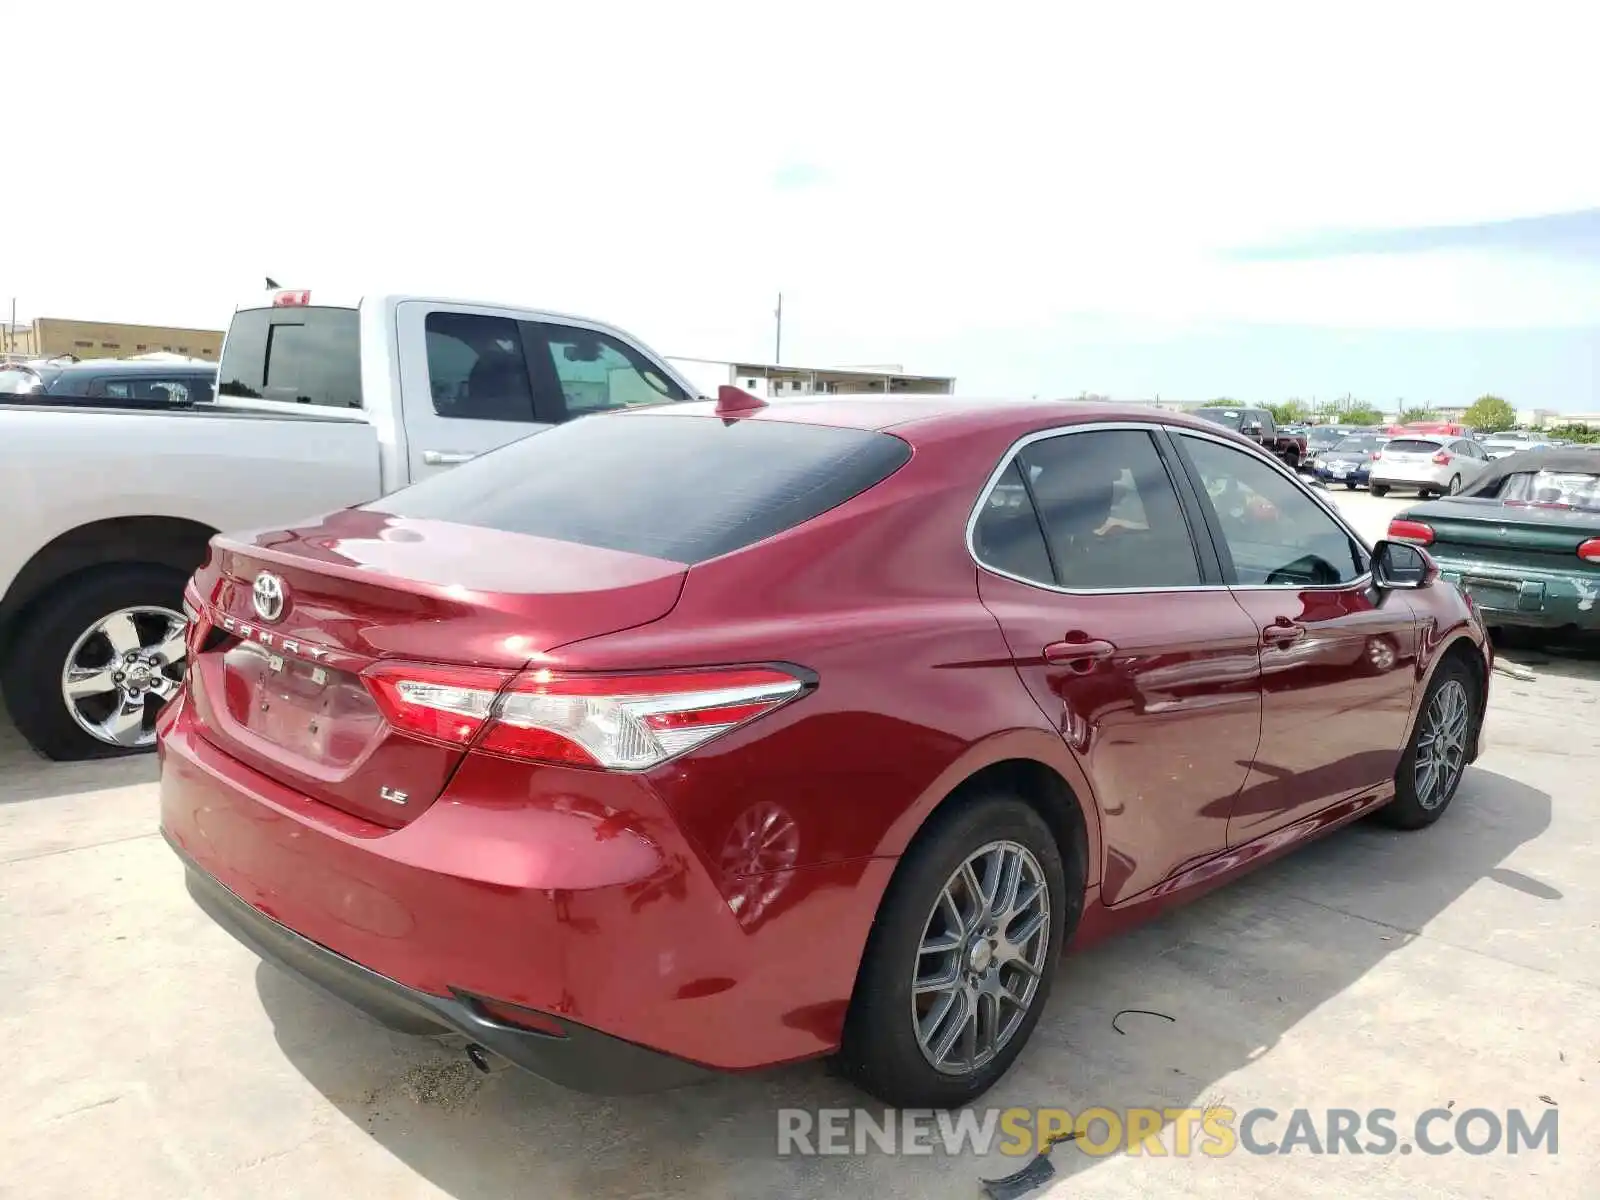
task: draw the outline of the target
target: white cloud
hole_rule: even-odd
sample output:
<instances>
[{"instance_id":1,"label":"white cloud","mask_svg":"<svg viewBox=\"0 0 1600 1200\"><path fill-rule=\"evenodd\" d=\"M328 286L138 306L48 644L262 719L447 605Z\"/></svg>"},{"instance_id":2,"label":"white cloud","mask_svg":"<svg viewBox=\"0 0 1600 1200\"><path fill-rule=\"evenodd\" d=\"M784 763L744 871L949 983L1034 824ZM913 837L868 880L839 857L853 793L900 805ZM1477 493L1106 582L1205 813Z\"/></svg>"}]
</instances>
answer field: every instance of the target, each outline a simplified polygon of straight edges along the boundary
<instances>
[{"instance_id":1,"label":"white cloud","mask_svg":"<svg viewBox=\"0 0 1600 1200\"><path fill-rule=\"evenodd\" d=\"M7 92L26 106L23 127L60 134L4 192L4 287L25 312L215 324L268 273L295 286L440 290L587 311L622 322L674 354L765 353L774 292L786 290L799 343L825 354L831 331L875 330L889 358L902 336L1046 326L1055 314L1098 312L1180 322L1224 318L1388 325L1515 324L1600 319L1596 270L1454 256L1293 264L1223 264L1211 252L1309 229L1485 220L1600 205L1600 161L1589 150L1600 81L1590 62L1598 20L1582 5L1545 5L1507 20L1504 9L1453 4L1038 4L944 9L903 3L539 5L456 3L405 10L284 0L250 7L170 0L156 8L23 6L9 17L9 43L69 48L7 57ZM774 188L774 179L802 167L814 186Z\"/></svg>"}]
</instances>

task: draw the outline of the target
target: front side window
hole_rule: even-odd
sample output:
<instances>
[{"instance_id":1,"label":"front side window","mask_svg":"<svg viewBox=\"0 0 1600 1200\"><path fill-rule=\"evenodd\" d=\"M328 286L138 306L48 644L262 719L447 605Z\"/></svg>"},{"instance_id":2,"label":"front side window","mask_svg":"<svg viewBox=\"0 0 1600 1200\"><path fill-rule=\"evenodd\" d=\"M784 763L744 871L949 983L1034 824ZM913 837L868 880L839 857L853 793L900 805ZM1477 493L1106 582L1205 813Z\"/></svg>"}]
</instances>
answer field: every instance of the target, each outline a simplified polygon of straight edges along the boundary
<instances>
[{"instance_id":1,"label":"front side window","mask_svg":"<svg viewBox=\"0 0 1600 1200\"><path fill-rule=\"evenodd\" d=\"M429 311L424 324L431 398L436 414L447 418L531 423L536 419L533 392L519 324L513 319L452 311Z\"/></svg>"},{"instance_id":2,"label":"front side window","mask_svg":"<svg viewBox=\"0 0 1600 1200\"><path fill-rule=\"evenodd\" d=\"M1141 590L1191 586L1201 582L1199 561L1172 481L1149 433L1142 430L1094 430L1056 436L1027 445L1015 459L1025 476L1047 543L1049 557L1058 585L1073 590Z\"/></svg>"},{"instance_id":3,"label":"front side window","mask_svg":"<svg viewBox=\"0 0 1600 1200\"><path fill-rule=\"evenodd\" d=\"M576 417L599 412L687 399L684 393L643 356L608 335L576 328L548 325L543 328L554 373L562 394L566 416Z\"/></svg>"},{"instance_id":4,"label":"front side window","mask_svg":"<svg viewBox=\"0 0 1600 1200\"><path fill-rule=\"evenodd\" d=\"M1243 585L1329 586L1352 582L1367 571L1366 554L1356 541L1294 481L1253 454L1201 437L1180 433L1181 442L1195 466L1232 560L1236 583Z\"/></svg>"}]
</instances>

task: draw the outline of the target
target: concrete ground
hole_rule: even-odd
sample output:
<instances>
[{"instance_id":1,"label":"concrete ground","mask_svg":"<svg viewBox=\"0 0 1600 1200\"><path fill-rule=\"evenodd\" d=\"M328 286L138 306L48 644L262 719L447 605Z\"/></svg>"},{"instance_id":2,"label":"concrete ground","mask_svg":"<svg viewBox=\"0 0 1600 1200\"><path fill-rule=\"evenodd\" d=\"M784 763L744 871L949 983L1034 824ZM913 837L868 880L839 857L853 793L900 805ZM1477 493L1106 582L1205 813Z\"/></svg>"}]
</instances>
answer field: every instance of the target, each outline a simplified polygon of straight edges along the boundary
<instances>
[{"instance_id":1,"label":"concrete ground","mask_svg":"<svg viewBox=\"0 0 1600 1200\"><path fill-rule=\"evenodd\" d=\"M978 1197L980 1180L1018 1168L1018 1159L918 1157L775 1158L776 1107L847 1107L857 1098L817 1064L648 1098L594 1099L509 1071L483 1077L432 1044L392 1036L255 959L191 906L177 863L157 835L153 760L66 766L38 761L6 726L0 727L0 1000L0 1198L361 1197L497 1200L512 1197ZM1285 1115L1258 1136L1276 1140L1294 1108L1395 1109L1401 1134L1427 1108L1559 1111L1560 1153L1343 1156L1089 1157L1070 1144L1056 1148L1050 1197L1251 1197L1594 1196L1599 1194L1600 954L1595 941L1600 898L1596 773L1600 768L1600 662L1536 661L1531 683L1496 675L1485 756L1467 775L1450 814L1431 831L1403 836L1365 824L1345 830L1134 934L1064 962L1046 1015L1020 1064L989 1099L996 1105L1270 1107ZM1380 533L1396 504L1336 494L1367 533ZM1157 1010L1173 1021L1126 1016L1118 1033L1111 1019L1125 1008Z\"/></svg>"}]
</instances>

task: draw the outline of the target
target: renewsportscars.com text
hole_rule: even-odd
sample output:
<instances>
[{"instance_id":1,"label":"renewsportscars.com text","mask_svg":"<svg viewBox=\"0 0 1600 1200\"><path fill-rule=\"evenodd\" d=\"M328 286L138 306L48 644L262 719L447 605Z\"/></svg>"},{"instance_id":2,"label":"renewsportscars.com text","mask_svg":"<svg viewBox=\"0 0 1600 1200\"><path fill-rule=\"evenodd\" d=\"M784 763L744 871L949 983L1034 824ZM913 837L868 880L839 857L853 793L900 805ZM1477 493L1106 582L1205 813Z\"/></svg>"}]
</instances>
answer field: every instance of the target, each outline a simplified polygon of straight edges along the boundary
<instances>
[{"instance_id":1,"label":"renewsportscars.com text","mask_svg":"<svg viewBox=\"0 0 1600 1200\"><path fill-rule=\"evenodd\" d=\"M1556 1108L1496 1110L1482 1107L1428 1109L1412 1118L1401 1118L1395 1110L1342 1108L1277 1110L1261 1106L1243 1111L1217 1105L1205 1108L1088 1108L1076 1113L1062 1108L961 1110L780 1109L777 1114L777 1153L781 1156L834 1156L876 1153L915 1155L1030 1155L1069 1139L1084 1153L1099 1156L1125 1152L1132 1155L1221 1157L1241 1152L1255 1155L1526 1154L1559 1152L1559 1112Z\"/></svg>"}]
</instances>

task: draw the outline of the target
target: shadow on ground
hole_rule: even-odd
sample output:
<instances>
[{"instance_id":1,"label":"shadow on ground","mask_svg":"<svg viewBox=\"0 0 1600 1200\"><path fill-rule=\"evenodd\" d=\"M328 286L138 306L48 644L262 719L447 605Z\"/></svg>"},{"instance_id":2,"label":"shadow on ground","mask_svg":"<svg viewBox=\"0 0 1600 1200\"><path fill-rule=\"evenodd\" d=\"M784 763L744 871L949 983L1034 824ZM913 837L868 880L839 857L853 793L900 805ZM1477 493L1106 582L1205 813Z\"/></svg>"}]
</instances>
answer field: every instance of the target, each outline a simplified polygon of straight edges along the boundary
<instances>
[{"instance_id":1,"label":"shadow on ground","mask_svg":"<svg viewBox=\"0 0 1600 1200\"><path fill-rule=\"evenodd\" d=\"M1472 887L1484 879L1552 904L1562 902L1559 889L1501 864L1551 822L1550 796L1497 774L1474 769L1444 820L1427 832L1401 835L1366 822L1347 829L1141 930L1064 961L1046 1016L1019 1064L985 1102L1000 1105L1185 1107L1214 1101L1218 1082L1271 1050L1301 1019L1366 975ZM412 1170L458 1200L496 1200L509 1195L620 1197L975 1196L979 1181L1022 1166L1019 1161L899 1157L775 1158L777 1107L845 1107L863 1101L816 1064L654 1096L604 1099L574 1094L511 1070L485 1077L432 1044L394 1037L265 964L257 972L258 991L286 1057L346 1117ZM1052 1156L1059 1176L1087 1172L1105 1161L1064 1146ZM1125 1017L1126 1036L1112 1031L1112 1017L1127 1007L1160 1011L1174 1023Z\"/></svg>"}]
</instances>

